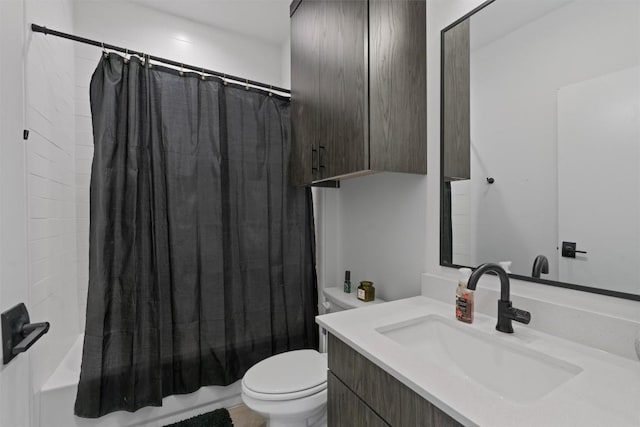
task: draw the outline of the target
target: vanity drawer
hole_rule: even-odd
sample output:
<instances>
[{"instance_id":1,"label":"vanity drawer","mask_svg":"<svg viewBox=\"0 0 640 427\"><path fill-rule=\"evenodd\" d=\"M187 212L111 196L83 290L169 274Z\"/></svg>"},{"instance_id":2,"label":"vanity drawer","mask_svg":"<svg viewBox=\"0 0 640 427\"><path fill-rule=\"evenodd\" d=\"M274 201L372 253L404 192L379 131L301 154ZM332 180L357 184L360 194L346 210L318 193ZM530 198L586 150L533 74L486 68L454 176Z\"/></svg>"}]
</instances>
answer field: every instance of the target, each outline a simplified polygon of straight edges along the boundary
<instances>
[{"instance_id":1,"label":"vanity drawer","mask_svg":"<svg viewBox=\"0 0 640 427\"><path fill-rule=\"evenodd\" d=\"M389 425L385 422L355 394L339 380L339 379L329 371L328 376L328 385L329 389L328 398L328 425L332 427L388 427Z\"/></svg>"},{"instance_id":2,"label":"vanity drawer","mask_svg":"<svg viewBox=\"0 0 640 427\"><path fill-rule=\"evenodd\" d=\"M459 423L413 391L333 335L329 334L328 359L330 373L329 378L333 375L341 382L340 386L346 386L387 423L392 426L405 426L438 427L461 426ZM331 396L341 388L335 385L336 390L332 390L332 385L337 381L330 381L328 385L329 389L328 409L329 413L329 422L332 427L339 424L333 424L331 417L332 412L337 410Z\"/></svg>"}]
</instances>

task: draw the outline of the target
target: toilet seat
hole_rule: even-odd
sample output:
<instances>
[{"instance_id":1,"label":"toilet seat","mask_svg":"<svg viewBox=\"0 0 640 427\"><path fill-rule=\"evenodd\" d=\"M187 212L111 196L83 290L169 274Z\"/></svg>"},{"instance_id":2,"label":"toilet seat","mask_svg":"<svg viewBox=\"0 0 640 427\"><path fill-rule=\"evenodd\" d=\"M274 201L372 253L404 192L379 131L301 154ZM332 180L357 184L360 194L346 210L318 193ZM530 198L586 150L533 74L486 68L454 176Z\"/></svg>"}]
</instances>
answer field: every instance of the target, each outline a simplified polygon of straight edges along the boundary
<instances>
[{"instance_id":1,"label":"toilet seat","mask_svg":"<svg viewBox=\"0 0 640 427\"><path fill-rule=\"evenodd\" d=\"M327 362L326 355L321 354L314 350L297 350L283 353L270 357L258 363L248 370L242 381L242 392L251 398L263 401L283 401L301 399L323 392L327 387Z\"/></svg>"},{"instance_id":2,"label":"toilet seat","mask_svg":"<svg viewBox=\"0 0 640 427\"><path fill-rule=\"evenodd\" d=\"M301 399L301 398L308 397L323 391L328 387L326 382L319 385L308 389L287 393L274 394L272 393L260 393L253 390L243 385L243 392L248 396L255 399L269 401L281 401Z\"/></svg>"}]
</instances>

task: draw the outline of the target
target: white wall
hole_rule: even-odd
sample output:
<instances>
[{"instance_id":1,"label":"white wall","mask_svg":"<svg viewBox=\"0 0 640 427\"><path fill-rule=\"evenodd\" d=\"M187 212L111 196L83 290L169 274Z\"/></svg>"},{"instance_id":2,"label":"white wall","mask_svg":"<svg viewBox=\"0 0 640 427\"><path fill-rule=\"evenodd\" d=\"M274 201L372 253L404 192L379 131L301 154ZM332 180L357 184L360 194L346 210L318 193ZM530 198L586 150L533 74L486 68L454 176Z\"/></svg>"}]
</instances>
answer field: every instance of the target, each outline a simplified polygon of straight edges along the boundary
<instances>
[{"instance_id":1,"label":"white wall","mask_svg":"<svg viewBox=\"0 0 640 427\"><path fill-rule=\"evenodd\" d=\"M283 84L288 87L288 73L283 75L283 69L285 47L235 33L210 27L128 2L94 1L76 1L74 11L75 32L80 35L115 45L178 61L279 86ZM100 59L101 49L86 45L77 44L76 49L75 66L76 72L75 89L77 177L77 244L79 261L77 270L81 325L84 330L88 276L89 207L89 188L91 164L93 153L93 140L89 101L89 87L91 76Z\"/></svg>"},{"instance_id":2,"label":"white wall","mask_svg":"<svg viewBox=\"0 0 640 427\"><path fill-rule=\"evenodd\" d=\"M563 282L593 284L599 287L634 294L640 293L640 174L638 166L640 158L640 65L563 87L558 92L558 106L559 236L564 240L576 241L580 249L587 249L587 254L574 259L559 257L559 277ZM602 224L596 228L592 224Z\"/></svg>"},{"instance_id":3,"label":"white wall","mask_svg":"<svg viewBox=\"0 0 640 427\"><path fill-rule=\"evenodd\" d=\"M76 31L79 35L174 60L276 85L281 85L282 79L281 46L236 33L211 27L141 6L131 2L102 0L92 1L77 0L75 4L75 21ZM94 48L78 49L78 57L86 60L78 64L81 79L90 77L88 70L93 70L99 57L100 50Z\"/></svg>"},{"instance_id":4,"label":"white wall","mask_svg":"<svg viewBox=\"0 0 640 427\"><path fill-rule=\"evenodd\" d=\"M420 294L420 275L424 271L426 202L425 198L426 176L390 173L381 173L373 175L342 181L340 189L314 188L314 201L316 228L318 278L320 290L326 287L342 286L345 270L350 270L352 287L357 287L362 280L372 280L376 289L376 296L386 300L394 300Z\"/></svg>"},{"instance_id":5,"label":"white wall","mask_svg":"<svg viewBox=\"0 0 640 427\"><path fill-rule=\"evenodd\" d=\"M454 264L472 266L477 264L475 260L475 246L471 244L476 240L472 239L471 230L471 184L470 180L451 181L451 212L452 234L452 259Z\"/></svg>"},{"instance_id":6,"label":"white wall","mask_svg":"<svg viewBox=\"0 0 640 427\"><path fill-rule=\"evenodd\" d=\"M19 0L0 1L0 311L6 310L20 302L28 303L27 270L26 266L27 240L26 220L25 144L21 137L24 124L23 73L23 27L24 19L23 2ZM0 365L0 427L20 427L28 425L31 405L29 358L29 353L15 359L8 365Z\"/></svg>"},{"instance_id":7,"label":"white wall","mask_svg":"<svg viewBox=\"0 0 640 427\"><path fill-rule=\"evenodd\" d=\"M281 70L282 76L281 83L281 87L286 88L290 88L291 84L291 71L290 40L290 35L285 42L281 46Z\"/></svg>"},{"instance_id":8,"label":"white wall","mask_svg":"<svg viewBox=\"0 0 640 427\"><path fill-rule=\"evenodd\" d=\"M426 207L426 177L422 175L379 173L371 176L342 181L341 187L337 192L337 267L337 280L339 285L344 277L344 270L351 270L351 281L356 287L360 280L372 280L376 288L377 295L386 300L393 300L420 294L420 276L424 267L424 246Z\"/></svg>"},{"instance_id":9,"label":"white wall","mask_svg":"<svg viewBox=\"0 0 640 427\"><path fill-rule=\"evenodd\" d=\"M59 363L79 330L76 291L75 265L76 261L75 234L75 153L73 111L73 44L32 34L27 25L32 22L40 22L72 32L72 7L68 0L16 0L0 2L1 59L0 86L0 130L3 134L0 155L1 162L0 213L0 309L4 311L18 302L26 303L32 321L50 321L51 329L28 353L20 355L5 367L0 368L0 425L15 426L34 425L38 408L38 390ZM22 128L30 129L30 139L22 141Z\"/></svg>"},{"instance_id":10,"label":"white wall","mask_svg":"<svg viewBox=\"0 0 640 427\"><path fill-rule=\"evenodd\" d=\"M37 393L58 365L80 332L76 272L77 256L76 245L75 178L74 87L75 75L73 63L75 46L72 42L27 32L26 60L26 127L32 131L26 145L27 158L28 218L28 282L30 286L29 310L33 321L48 321L52 324L49 333L30 351L33 393L37 397L33 410L38 411ZM26 25L33 22L73 33L72 3L68 0L26 0Z\"/></svg>"}]
</instances>

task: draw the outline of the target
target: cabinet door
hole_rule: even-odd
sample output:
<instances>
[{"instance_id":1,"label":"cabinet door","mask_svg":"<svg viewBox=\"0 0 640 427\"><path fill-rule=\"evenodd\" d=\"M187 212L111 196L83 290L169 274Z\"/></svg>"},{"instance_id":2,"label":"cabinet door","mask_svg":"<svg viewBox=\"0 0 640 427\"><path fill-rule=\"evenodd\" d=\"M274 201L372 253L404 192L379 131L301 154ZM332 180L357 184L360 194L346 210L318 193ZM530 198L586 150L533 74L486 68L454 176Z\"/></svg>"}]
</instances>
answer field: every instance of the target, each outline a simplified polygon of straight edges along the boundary
<instances>
[{"instance_id":1,"label":"cabinet door","mask_svg":"<svg viewBox=\"0 0 640 427\"><path fill-rule=\"evenodd\" d=\"M291 122L292 142L290 160L290 180L295 185L308 185L314 180L319 179L319 117L318 113L319 93L319 55L322 8L322 3L315 0L305 0L299 4L291 17Z\"/></svg>"},{"instance_id":2,"label":"cabinet door","mask_svg":"<svg viewBox=\"0 0 640 427\"><path fill-rule=\"evenodd\" d=\"M339 380L334 374L328 371L328 398L327 407L328 425L334 427L388 427L388 425L370 408L356 395Z\"/></svg>"},{"instance_id":3,"label":"cabinet door","mask_svg":"<svg viewBox=\"0 0 640 427\"><path fill-rule=\"evenodd\" d=\"M443 36L443 73L442 80L444 93L443 97L442 148L443 168L442 175L446 181L450 181L470 179L470 35L470 20L468 19L446 31Z\"/></svg>"},{"instance_id":4,"label":"cabinet door","mask_svg":"<svg viewBox=\"0 0 640 427\"><path fill-rule=\"evenodd\" d=\"M426 57L426 5L424 0L369 0L369 57L370 91L370 166L372 170L427 174Z\"/></svg>"},{"instance_id":5,"label":"cabinet door","mask_svg":"<svg viewBox=\"0 0 640 427\"><path fill-rule=\"evenodd\" d=\"M357 396L376 414L387 423L392 426L431 427L462 427L459 423L431 403L420 396L401 382L333 335L329 333L328 340L328 365L331 373L336 376L338 382ZM331 406L332 383L329 382L329 404ZM330 416L332 410L330 406L329 411Z\"/></svg>"},{"instance_id":6,"label":"cabinet door","mask_svg":"<svg viewBox=\"0 0 640 427\"><path fill-rule=\"evenodd\" d=\"M368 3L363 0L323 1L324 21L320 47L320 122L322 127L320 137L321 178L333 177L368 169L368 76L366 58L368 46Z\"/></svg>"}]
</instances>

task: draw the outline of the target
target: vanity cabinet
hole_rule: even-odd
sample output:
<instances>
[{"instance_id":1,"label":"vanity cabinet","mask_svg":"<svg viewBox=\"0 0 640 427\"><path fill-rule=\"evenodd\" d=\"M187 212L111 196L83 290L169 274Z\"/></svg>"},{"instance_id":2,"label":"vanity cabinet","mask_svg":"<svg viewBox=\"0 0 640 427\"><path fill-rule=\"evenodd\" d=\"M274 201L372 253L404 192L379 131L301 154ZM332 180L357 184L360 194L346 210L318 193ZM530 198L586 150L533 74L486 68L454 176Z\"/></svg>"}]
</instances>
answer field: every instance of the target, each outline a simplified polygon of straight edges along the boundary
<instances>
[{"instance_id":1,"label":"vanity cabinet","mask_svg":"<svg viewBox=\"0 0 640 427\"><path fill-rule=\"evenodd\" d=\"M462 426L460 424L389 374L333 335L329 334L328 355L329 372L328 377L328 425L334 427L396 426L445 427Z\"/></svg>"},{"instance_id":2,"label":"vanity cabinet","mask_svg":"<svg viewBox=\"0 0 640 427\"><path fill-rule=\"evenodd\" d=\"M328 394L328 413L329 425L333 427L351 427L356 426L379 427L385 427L389 425L381 418L343 383L332 373L328 371L328 389L330 390Z\"/></svg>"},{"instance_id":3,"label":"vanity cabinet","mask_svg":"<svg viewBox=\"0 0 640 427\"><path fill-rule=\"evenodd\" d=\"M291 118L292 140L290 178L295 185L308 185L315 182L339 179L382 171L426 174L426 9L424 0L358 0L348 1L295 0L291 5Z\"/></svg>"}]
</instances>

